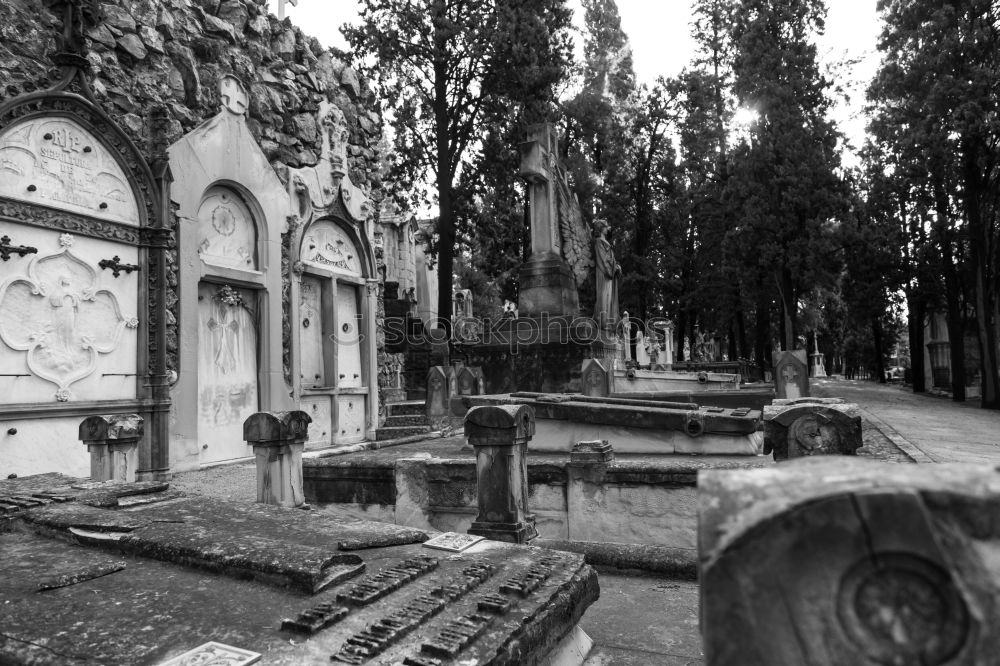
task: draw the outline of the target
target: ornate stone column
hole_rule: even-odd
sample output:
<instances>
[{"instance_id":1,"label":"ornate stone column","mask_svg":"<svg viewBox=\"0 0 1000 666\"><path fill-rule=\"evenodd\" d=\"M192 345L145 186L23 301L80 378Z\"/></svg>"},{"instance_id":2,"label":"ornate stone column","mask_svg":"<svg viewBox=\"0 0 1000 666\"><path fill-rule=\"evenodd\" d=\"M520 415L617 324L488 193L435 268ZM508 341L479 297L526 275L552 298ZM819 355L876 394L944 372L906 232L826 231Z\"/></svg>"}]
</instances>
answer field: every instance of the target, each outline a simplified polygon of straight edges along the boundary
<instances>
[{"instance_id":1,"label":"ornate stone column","mask_svg":"<svg viewBox=\"0 0 1000 666\"><path fill-rule=\"evenodd\" d=\"M527 456L527 443L535 432L534 410L528 405L493 405L475 407L468 412L465 419L465 434L476 453L478 515L468 532L495 540L525 544L537 536L533 516L528 513Z\"/></svg>"}]
</instances>

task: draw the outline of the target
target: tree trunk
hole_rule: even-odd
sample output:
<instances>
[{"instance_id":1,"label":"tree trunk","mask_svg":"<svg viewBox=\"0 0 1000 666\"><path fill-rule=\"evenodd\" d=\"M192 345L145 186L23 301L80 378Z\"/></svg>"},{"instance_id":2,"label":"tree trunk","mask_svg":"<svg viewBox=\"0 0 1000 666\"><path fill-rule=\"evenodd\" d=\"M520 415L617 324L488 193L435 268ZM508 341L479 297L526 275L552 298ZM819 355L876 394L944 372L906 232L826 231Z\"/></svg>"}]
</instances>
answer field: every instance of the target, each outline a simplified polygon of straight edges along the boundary
<instances>
[{"instance_id":1,"label":"tree trunk","mask_svg":"<svg viewBox=\"0 0 1000 666\"><path fill-rule=\"evenodd\" d=\"M786 351L794 350L797 337L796 323L797 299L791 274L787 267L782 267L780 274L780 291L782 311L782 349Z\"/></svg>"},{"instance_id":2,"label":"tree trunk","mask_svg":"<svg viewBox=\"0 0 1000 666\"><path fill-rule=\"evenodd\" d=\"M674 356L676 362L685 362L684 349L684 341L687 322L687 310L682 308L678 315L678 320L675 329L675 352Z\"/></svg>"},{"instance_id":3,"label":"tree trunk","mask_svg":"<svg viewBox=\"0 0 1000 666\"><path fill-rule=\"evenodd\" d=\"M876 316L872 318L873 343L875 354L875 372L877 376L877 381L882 384L886 383L884 357L882 328L880 319Z\"/></svg>"},{"instance_id":4,"label":"tree trunk","mask_svg":"<svg viewBox=\"0 0 1000 666\"><path fill-rule=\"evenodd\" d=\"M964 363L964 325L961 305L962 301L961 285L955 259L955 245L952 240L950 206L944 185L940 178L936 178L934 185L935 207L937 214L936 224L938 229L947 312L947 326L950 343L951 387L953 401L962 402L966 401L966 379Z\"/></svg>"},{"instance_id":5,"label":"tree trunk","mask_svg":"<svg viewBox=\"0 0 1000 666\"><path fill-rule=\"evenodd\" d=\"M434 60L434 108L436 132L436 181L439 209L439 218L437 228L439 238L438 249L438 321L450 338L451 332L453 278L455 243L455 224L452 198L454 171L451 164L451 120L448 113L448 93L447 48L448 32L444 21L445 3L434 1L432 10L435 15L434 49L436 54Z\"/></svg>"},{"instance_id":6,"label":"tree trunk","mask_svg":"<svg viewBox=\"0 0 1000 666\"><path fill-rule=\"evenodd\" d=\"M908 306L908 326L910 346L911 376L914 393L926 393L926 370L924 362L924 352L925 342L924 335L925 305L922 299L916 297L911 291L907 298Z\"/></svg>"},{"instance_id":7,"label":"tree trunk","mask_svg":"<svg viewBox=\"0 0 1000 666\"><path fill-rule=\"evenodd\" d=\"M755 353L762 380L771 364L769 339L770 335L770 305L761 288L758 298L754 322L755 332Z\"/></svg>"},{"instance_id":8,"label":"tree trunk","mask_svg":"<svg viewBox=\"0 0 1000 666\"><path fill-rule=\"evenodd\" d=\"M968 223L973 267L976 320L980 351L982 408L1000 409L1000 377L998 371L996 329L994 315L996 308L996 292L992 277L993 273L991 262L995 248L992 230L987 227L980 204L980 198L983 192L979 162L979 143L967 137L963 139L963 163L964 183L963 200Z\"/></svg>"}]
</instances>

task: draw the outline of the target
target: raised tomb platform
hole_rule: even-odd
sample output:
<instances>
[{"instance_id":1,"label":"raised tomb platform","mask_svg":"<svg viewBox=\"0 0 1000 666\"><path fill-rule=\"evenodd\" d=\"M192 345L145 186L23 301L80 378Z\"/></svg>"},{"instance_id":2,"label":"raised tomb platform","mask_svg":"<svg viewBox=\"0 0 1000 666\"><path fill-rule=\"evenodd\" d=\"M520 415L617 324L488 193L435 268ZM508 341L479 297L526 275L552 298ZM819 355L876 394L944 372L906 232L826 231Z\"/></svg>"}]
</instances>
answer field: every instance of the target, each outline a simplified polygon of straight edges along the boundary
<instances>
[{"instance_id":1,"label":"raised tomb platform","mask_svg":"<svg viewBox=\"0 0 1000 666\"><path fill-rule=\"evenodd\" d=\"M758 428L762 413L746 408L702 407L695 403L683 403L583 396L584 395L520 392L502 395L462 396L452 399L452 414L460 417L471 407L493 404L523 404L533 406L536 418L536 434L529 444L529 451L568 453L578 441L609 440L618 453L656 455L690 454L699 455L756 456L761 452L763 438Z\"/></svg>"},{"instance_id":2,"label":"raised tomb platform","mask_svg":"<svg viewBox=\"0 0 1000 666\"><path fill-rule=\"evenodd\" d=\"M203 663L211 654L222 663L315 664L539 664L576 635L575 624L599 593L596 575L580 555L484 540L459 554L425 547L428 534L422 530L334 517L328 513L187 496L169 489L166 483L92 483L56 474L0 482L0 595L6 602L0 606L0 662L44 664L159 664L197 650L180 663Z\"/></svg>"}]
</instances>

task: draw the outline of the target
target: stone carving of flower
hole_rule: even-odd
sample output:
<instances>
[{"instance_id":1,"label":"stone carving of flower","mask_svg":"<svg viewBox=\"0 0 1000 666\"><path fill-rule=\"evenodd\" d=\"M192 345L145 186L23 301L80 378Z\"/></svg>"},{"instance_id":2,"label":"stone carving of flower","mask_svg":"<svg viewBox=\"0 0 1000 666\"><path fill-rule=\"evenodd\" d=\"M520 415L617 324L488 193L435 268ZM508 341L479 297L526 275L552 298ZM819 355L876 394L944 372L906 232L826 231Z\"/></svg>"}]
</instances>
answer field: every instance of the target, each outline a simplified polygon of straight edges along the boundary
<instances>
[{"instance_id":1,"label":"stone carving of flower","mask_svg":"<svg viewBox=\"0 0 1000 666\"><path fill-rule=\"evenodd\" d=\"M65 247L71 247L74 243L74 238L71 234L66 233L59 235L59 242L60 246Z\"/></svg>"},{"instance_id":2,"label":"stone carving of flower","mask_svg":"<svg viewBox=\"0 0 1000 666\"><path fill-rule=\"evenodd\" d=\"M133 317L125 320L125 326L130 329L134 329L138 327L139 322L137 318Z\"/></svg>"}]
</instances>

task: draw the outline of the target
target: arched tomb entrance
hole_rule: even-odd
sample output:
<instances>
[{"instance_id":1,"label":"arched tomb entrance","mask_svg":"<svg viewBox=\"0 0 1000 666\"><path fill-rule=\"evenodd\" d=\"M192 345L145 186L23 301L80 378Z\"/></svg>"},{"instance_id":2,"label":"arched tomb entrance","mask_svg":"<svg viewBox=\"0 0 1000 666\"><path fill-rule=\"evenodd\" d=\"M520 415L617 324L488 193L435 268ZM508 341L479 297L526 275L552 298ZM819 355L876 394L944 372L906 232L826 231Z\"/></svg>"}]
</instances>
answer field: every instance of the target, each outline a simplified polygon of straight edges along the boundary
<instances>
[{"instance_id":1,"label":"arched tomb entrance","mask_svg":"<svg viewBox=\"0 0 1000 666\"><path fill-rule=\"evenodd\" d=\"M172 413L173 467L180 470L252 455L243 438L242 425L246 418L257 411L290 409L291 403L282 373L281 322L281 233L287 228L288 194L245 124L246 90L235 77L225 76L220 83L220 113L174 143L169 150L171 170L176 175L170 194L178 207L179 307L180 360Z\"/></svg>"},{"instance_id":2,"label":"arched tomb entrance","mask_svg":"<svg viewBox=\"0 0 1000 666\"><path fill-rule=\"evenodd\" d=\"M374 378L375 294L373 288L369 243L355 231L356 227L343 219L323 218L311 223L303 230L299 247L299 261L295 264L297 300L297 313L294 317L298 354L293 360L299 370L295 374L296 392L301 408L313 417L309 447L359 442L373 436L374 424L372 410L377 409Z\"/></svg>"}]
</instances>

